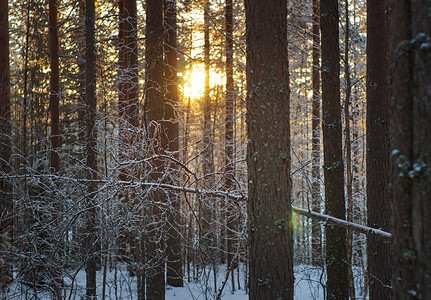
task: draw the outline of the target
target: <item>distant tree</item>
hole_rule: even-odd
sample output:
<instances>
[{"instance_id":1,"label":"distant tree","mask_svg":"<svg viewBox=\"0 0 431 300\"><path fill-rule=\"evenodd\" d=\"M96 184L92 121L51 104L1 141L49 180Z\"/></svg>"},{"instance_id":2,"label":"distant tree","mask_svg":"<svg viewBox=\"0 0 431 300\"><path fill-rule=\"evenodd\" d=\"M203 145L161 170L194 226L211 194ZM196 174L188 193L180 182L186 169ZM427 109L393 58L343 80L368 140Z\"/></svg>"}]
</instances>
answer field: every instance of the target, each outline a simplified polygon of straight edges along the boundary
<instances>
[{"instance_id":1,"label":"distant tree","mask_svg":"<svg viewBox=\"0 0 431 300\"><path fill-rule=\"evenodd\" d=\"M97 176L97 144L96 113L96 59L95 36L95 0L85 0L85 70L86 74L85 79L86 126L86 164L87 170L86 178L88 181L87 185L86 206L88 214L87 217L86 240L85 244L87 253L86 274L86 293L87 299L96 299L96 275L98 248L97 247L97 223L96 194L97 186L96 182Z\"/></svg>"},{"instance_id":2,"label":"distant tree","mask_svg":"<svg viewBox=\"0 0 431 300\"><path fill-rule=\"evenodd\" d=\"M342 130L340 96L340 74L339 25L338 0L320 0L320 9L321 48L322 62L322 69L321 73L322 83L322 120L324 155L325 210L327 214L345 220L344 179L344 174L342 148ZM346 229L327 225L326 230L326 253L327 275L327 299L348 299L346 236Z\"/></svg>"},{"instance_id":3,"label":"distant tree","mask_svg":"<svg viewBox=\"0 0 431 300\"><path fill-rule=\"evenodd\" d=\"M367 218L368 226L382 229L390 233L390 202L389 169L390 149L389 124L390 120L389 109L389 38L388 17L386 13L388 0L369 0L367 4L367 118L367 134ZM379 240L372 236L367 236L367 269L370 299L391 299L391 287L390 245Z\"/></svg>"},{"instance_id":4,"label":"distant tree","mask_svg":"<svg viewBox=\"0 0 431 300\"><path fill-rule=\"evenodd\" d=\"M392 122L390 123L391 147L392 193L391 197L392 219L392 256L393 276L392 274L393 299L431 299L431 230L431 207L430 203L431 187L431 98L431 20L429 16L431 5L428 0L412 1L391 0L390 20L391 46L391 92Z\"/></svg>"},{"instance_id":5,"label":"distant tree","mask_svg":"<svg viewBox=\"0 0 431 300\"><path fill-rule=\"evenodd\" d=\"M245 0L247 35L247 122L248 144L247 150L248 180L249 250L249 267L250 299L293 299L294 288L291 216L290 137L289 113L290 109L289 67L287 40L287 2L283 0Z\"/></svg>"},{"instance_id":6,"label":"distant tree","mask_svg":"<svg viewBox=\"0 0 431 300\"><path fill-rule=\"evenodd\" d=\"M320 171L321 173L320 160L321 153L320 146L321 145L320 138L321 134L320 121L320 4L319 0L313 0L312 32L313 36L312 57L313 61L312 70L312 86L313 90L312 103L312 207L313 211L320 212L321 208L321 204ZM318 265L322 265L322 237L320 223L316 220L312 219L312 259L314 264Z\"/></svg>"},{"instance_id":7,"label":"distant tree","mask_svg":"<svg viewBox=\"0 0 431 300\"><path fill-rule=\"evenodd\" d=\"M12 280L12 267L10 259L11 255L9 253L13 235L12 228L13 224L12 213L13 209L12 196L12 187L8 180L7 176L11 171L10 161L11 151L11 133L10 82L9 43L8 0L1 0L0 3L0 174L0 261L0 291L4 291Z\"/></svg>"},{"instance_id":8,"label":"distant tree","mask_svg":"<svg viewBox=\"0 0 431 300\"><path fill-rule=\"evenodd\" d=\"M176 108L179 104L177 69L177 13L176 0L164 0L164 19L165 41L164 45L165 59L165 67L166 95L164 104L163 143L164 148L167 152L178 160L179 158L179 136L178 117L176 112ZM181 248L181 237L180 233L181 215L180 216L181 207L177 193L174 192L169 194L171 203L169 225L167 235L167 284L178 287L183 285L183 278ZM179 166L174 166L170 169L165 170L168 172L172 171L170 182L178 185L178 173L176 169ZM169 161L166 166L170 166Z\"/></svg>"},{"instance_id":9,"label":"distant tree","mask_svg":"<svg viewBox=\"0 0 431 300\"><path fill-rule=\"evenodd\" d=\"M146 4L146 52L145 56L146 60L146 102L145 106L146 110L148 124L146 124L153 154L161 154L161 122L164 116L164 95L163 91L164 81L163 52L163 1L157 0L148 0ZM153 300L164 299L165 295L165 248L164 237L165 233L164 220L164 206L166 199L163 191L156 190L151 193L152 197L151 201L146 209L145 216L147 218L146 239L146 261L149 262L149 267L146 273L146 296L148 300ZM163 160L154 158L150 178L153 182L159 182L163 176Z\"/></svg>"}]
</instances>

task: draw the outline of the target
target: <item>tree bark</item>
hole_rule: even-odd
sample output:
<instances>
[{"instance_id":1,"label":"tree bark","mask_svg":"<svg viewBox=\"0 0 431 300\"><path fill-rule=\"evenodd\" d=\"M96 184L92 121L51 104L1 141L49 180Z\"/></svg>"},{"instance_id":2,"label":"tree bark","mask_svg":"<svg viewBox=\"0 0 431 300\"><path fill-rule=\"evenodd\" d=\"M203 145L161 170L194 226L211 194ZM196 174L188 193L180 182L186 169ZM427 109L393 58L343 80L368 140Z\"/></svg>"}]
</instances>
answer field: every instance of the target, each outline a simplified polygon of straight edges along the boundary
<instances>
[{"instance_id":1,"label":"tree bark","mask_svg":"<svg viewBox=\"0 0 431 300\"><path fill-rule=\"evenodd\" d=\"M8 4L8 0L1 0L0 3L0 171L2 174L0 181L0 256L4 261L0 266L0 290L5 292L7 287L13 278L11 261L7 258L11 256L5 253L10 250L13 236L13 216L12 187L6 176L11 172L10 160L11 152L11 124L10 95L10 73L9 50L9 41Z\"/></svg>"},{"instance_id":2,"label":"tree bark","mask_svg":"<svg viewBox=\"0 0 431 300\"><path fill-rule=\"evenodd\" d=\"M50 57L51 55L50 65L51 70L50 77L50 99L51 121L51 144L52 148L51 153L51 173L58 174L60 167L60 157L58 151L60 144L59 114L59 64L58 41L57 14L57 4L56 0L49 0L49 27L50 49Z\"/></svg>"},{"instance_id":3,"label":"tree bark","mask_svg":"<svg viewBox=\"0 0 431 300\"><path fill-rule=\"evenodd\" d=\"M226 0L225 9L226 57L226 85L225 108L225 188L227 192L233 189L235 167L234 162L234 132L233 128L234 118L234 97L235 95L233 75L233 5L232 0ZM225 236L227 240L227 267L229 268L235 253L234 247L236 243L235 235L236 227L236 218L234 214L234 203L231 202L229 198L226 198L226 205L222 208L225 216L226 216L222 222L226 222L226 234ZM233 277L234 268L232 268L232 281Z\"/></svg>"},{"instance_id":4,"label":"tree bark","mask_svg":"<svg viewBox=\"0 0 431 300\"><path fill-rule=\"evenodd\" d=\"M393 288L393 299L431 299L431 233L429 229L431 225L431 208L430 204L431 186L431 126L431 92L430 88L431 76L431 21L429 17L430 2L426 0L414 1L392 0L390 27L392 53L391 88L391 105L393 114L390 129L391 138L392 204L392 226L393 240L392 244L393 262L392 284Z\"/></svg>"},{"instance_id":5,"label":"tree bark","mask_svg":"<svg viewBox=\"0 0 431 300\"><path fill-rule=\"evenodd\" d=\"M179 104L177 70L177 30L176 17L177 13L176 0L165 0L164 7L165 45L164 49L165 53L165 70L166 92L164 107L163 138L166 140L163 142L165 151L176 159L179 160L179 129L176 108ZM168 257L167 264L167 284L177 287L183 286L183 280L181 238L180 232L181 228L181 207L179 197L177 193L173 192L169 194L171 205L169 215L167 245L167 253ZM179 182L177 166L172 166L167 162L167 172L171 172L169 182L175 184Z\"/></svg>"},{"instance_id":6,"label":"tree bark","mask_svg":"<svg viewBox=\"0 0 431 300\"><path fill-rule=\"evenodd\" d=\"M85 5L85 38L86 42L85 57L86 81L85 87L86 111L86 138L87 136L86 146L87 158L86 156L87 178L89 181L87 188L86 205L88 213L87 221L86 244L87 257L86 272L86 293L87 299L96 299L96 269L98 253L97 244L97 215L95 195L97 188L96 184L97 174L97 130L95 125L96 119L96 78L95 74L96 68L95 30L94 31L95 17L95 5L94 0L86 0Z\"/></svg>"},{"instance_id":7,"label":"tree bark","mask_svg":"<svg viewBox=\"0 0 431 300\"><path fill-rule=\"evenodd\" d=\"M313 39L312 58L313 62L312 71L312 86L313 90L312 115L312 210L320 213L321 207L320 166L320 158L321 154L320 147L321 144L320 139L320 87L320 10L320 0L313 0L313 8L312 27ZM321 228L320 223L316 220L312 220L312 263L319 266L323 265Z\"/></svg>"},{"instance_id":8,"label":"tree bark","mask_svg":"<svg viewBox=\"0 0 431 300\"><path fill-rule=\"evenodd\" d=\"M291 214L290 142L290 128L289 124L290 104L289 69L287 39L287 2L282 0L246 0L247 52L247 124L248 140L247 153L249 198L248 203L249 229L250 299L293 299L293 264Z\"/></svg>"},{"instance_id":9,"label":"tree bark","mask_svg":"<svg viewBox=\"0 0 431 300\"><path fill-rule=\"evenodd\" d=\"M147 118L148 124L146 124L150 140L150 145L152 154L160 154L162 142L160 124L164 116L164 107L163 88L164 84L163 51L163 1L157 0L148 0L146 7L146 75L147 79L146 88L146 100ZM146 238L147 262L151 262L147 271L147 283L146 295L148 300L153 300L164 299L165 295L165 246L164 210L165 197L163 191L159 190L152 191L151 203L147 204L145 217L147 218ZM158 182L162 179L163 165L163 161L159 160L154 160L150 177L151 181Z\"/></svg>"},{"instance_id":10,"label":"tree bark","mask_svg":"<svg viewBox=\"0 0 431 300\"><path fill-rule=\"evenodd\" d=\"M369 0L367 4L367 116L366 122L367 152L367 222L369 227L380 228L386 231L390 232L390 207L389 164L390 155L389 150L390 143L389 136L389 123L390 119L389 104L389 41L388 18L386 13L387 5L387 0ZM367 236L367 271L369 283L369 299L391 299L391 288L390 244L382 242L371 236Z\"/></svg>"},{"instance_id":11,"label":"tree bark","mask_svg":"<svg viewBox=\"0 0 431 300\"><path fill-rule=\"evenodd\" d=\"M339 30L338 25L339 17L337 0L321 0L320 5L321 15L320 19L321 33L322 65L322 108L323 118L322 122L324 153L324 172L325 194L326 202L325 206L326 214L345 220L344 179L344 172L342 150L342 126L341 117L340 94ZM326 253L327 275L327 299L347 299L348 295L346 237L346 229L328 226L326 228Z\"/></svg>"},{"instance_id":12,"label":"tree bark","mask_svg":"<svg viewBox=\"0 0 431 300\"><path fill-rule=\"evenodd\" d=\"M345 28L344 47L344 74L346 82L346 86L344 106L345 136L345 144L346 178L347 208L347 221L352 222L353 220L353 175L351 141L350 118L351 85L350 69L349 62L349 56L350 46L349 41L350 37L349 2L345 0L345 18L346 20L344 30ZM355 299L355 287L352 267L353 251L353 231L350 229L347 230L347 253L348 273L349 295L350 299Z\"/></svg>"},{"instance_id":13,"label":"tree bark","mask_svg":"<svg viewBox=\"0 0 431 300\"><path fill-rule=\"evenodd\" d=\"M59 103L59 50L57 20L57 0L49 0L49 30L50 52L50 67L51 71L50 76L50 101L51 123L51 148L50 155L51 173L59 176L60 168L60 157L59 153L60 143L60 135L59 116L60 112ZM50 275L53 277L52 286L55 299L61 299L61 283L62 285L61 272L58 265L53 267ZM52 194L52 201L54 201L52 215L55 223L54 236L51 237L51 243L57 242L59 235L59 230L58 230L60 210L60 206L57 201L55 195L57 191L55 189ZM57 249L52 255L57 264L60 259L61 252Z\"/></svg>"}]
</instances>

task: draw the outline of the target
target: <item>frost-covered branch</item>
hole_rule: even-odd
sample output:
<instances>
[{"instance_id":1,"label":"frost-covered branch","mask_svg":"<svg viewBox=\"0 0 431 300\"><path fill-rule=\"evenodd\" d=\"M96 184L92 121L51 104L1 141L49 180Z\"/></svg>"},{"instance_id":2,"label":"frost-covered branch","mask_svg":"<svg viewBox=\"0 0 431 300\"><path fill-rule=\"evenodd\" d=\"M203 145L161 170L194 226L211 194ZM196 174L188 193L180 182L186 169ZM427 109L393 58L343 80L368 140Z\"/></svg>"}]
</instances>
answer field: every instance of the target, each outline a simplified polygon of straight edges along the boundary
<instances>
[{"instance_id":1,"label":"frost-covered branch","mask_svg":"<svg viewBox=\"0 0 431 300\"><path fill-rule=\"evenodd\" d=\"M391 239L391 234L382 230L369 227L350 222L327 215L300 208L292 206L292 210L296 213L310 218L317 219L326 223L330 223L335 225L360 232L369 235L373 235L379 238L390 241Z\"/></svg>"}]
</instances>

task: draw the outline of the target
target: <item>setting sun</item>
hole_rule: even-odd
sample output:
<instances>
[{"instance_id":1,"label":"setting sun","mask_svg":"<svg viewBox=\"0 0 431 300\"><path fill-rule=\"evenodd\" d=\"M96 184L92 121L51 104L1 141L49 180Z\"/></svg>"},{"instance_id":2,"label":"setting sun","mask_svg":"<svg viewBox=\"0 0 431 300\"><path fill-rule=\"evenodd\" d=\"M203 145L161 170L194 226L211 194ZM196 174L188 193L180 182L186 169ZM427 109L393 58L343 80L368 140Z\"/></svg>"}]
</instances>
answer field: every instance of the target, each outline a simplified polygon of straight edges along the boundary
<instances>
[{"instance_id":1,"label":"setting sun","mask_svg":"<svg viewBox=\"0 0 431 300\"><path fill-rule=\"evenodd\" d=\"M178 75L183 76L184 82L182 86L183 94L185 99L189 99L195 100L200 98L204 96L205 82L205 69L203 64L194 64L184 73ZM211 67L210 72L210 88L212 89L216 86L223 86L225 81L225 77L223 73Z\"/></svg>"}]
</instances>

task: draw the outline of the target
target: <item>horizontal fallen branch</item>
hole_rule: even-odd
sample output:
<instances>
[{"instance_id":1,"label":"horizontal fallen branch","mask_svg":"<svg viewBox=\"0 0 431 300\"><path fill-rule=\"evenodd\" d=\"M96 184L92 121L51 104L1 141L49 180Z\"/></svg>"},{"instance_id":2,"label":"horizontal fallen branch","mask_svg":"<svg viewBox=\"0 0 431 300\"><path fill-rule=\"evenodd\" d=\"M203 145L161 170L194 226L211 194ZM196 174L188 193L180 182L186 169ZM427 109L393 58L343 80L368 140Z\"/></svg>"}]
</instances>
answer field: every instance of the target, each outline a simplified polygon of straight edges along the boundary
<instances>
[{"instance_id":1,"label":"horizontal fallen branch","mask_svg":"<svg viewBox=\"0 0 431 300\"><path fill-rule=\"evenodd\" d=\"M369 235L372 235L384 240L390 241L391 238L391 234L382 230L369 227L361 225L344 220L333 217L328 215L322 214L308 210L292 206L292 210L296 213L310 218L315 219L329 223L352 230Z\"/></svg>"}]
</instances>

